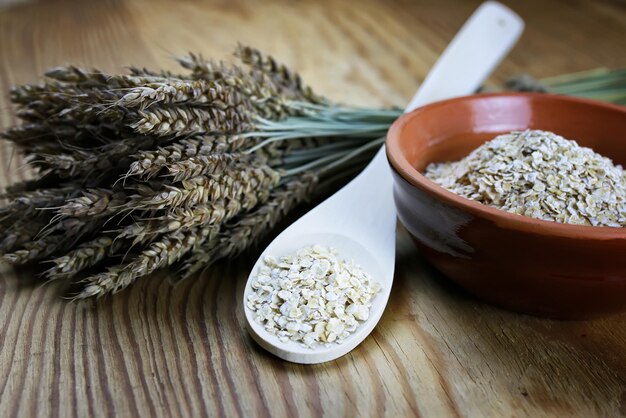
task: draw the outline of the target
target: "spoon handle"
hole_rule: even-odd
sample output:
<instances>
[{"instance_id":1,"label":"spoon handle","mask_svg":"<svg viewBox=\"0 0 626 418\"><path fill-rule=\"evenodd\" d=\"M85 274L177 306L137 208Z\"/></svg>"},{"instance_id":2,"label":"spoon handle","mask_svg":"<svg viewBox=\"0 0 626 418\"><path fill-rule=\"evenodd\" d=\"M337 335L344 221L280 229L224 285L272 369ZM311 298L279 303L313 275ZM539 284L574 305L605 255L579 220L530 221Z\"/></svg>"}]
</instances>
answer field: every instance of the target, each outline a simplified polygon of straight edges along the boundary
<instances>
[{"instance_id":1,"label":"spoon handle","mask_svg":"<svg viewBox=\"0 0 626 418\"><path fill-rule=\"evenodd\" d=\"M447 47L435 64L404 111L409 112L423 105L436 101L473 93L478 89L515 44L519 38L524 28L523 20L515 13L505 6L495 1L489 1L482 4L466 22Z\"/></svg>"},{"instance_id":2,"label":"spoon handle","mask_svg":"<svg viewBox=\"0 0 626 418\"><path fill-rule=\"evenodd\" d=\"M482 4L465 23L442 54L406 108L406 113L428 103L475 92L511 49L519 38L524 28L523 20L510 9L495 1L489 1ZM369 226L379 234L369 234L376 239L369 244L379 248L381 243L394 248L396 210L393 201L393 183L384 145L365 169L340 192L331 197L328 201L339 201L339 196L344 199L349 196L351 200L350 205L355 208L360 208L361 214L358 221L362 223L372 219L376 220L375 227ZM372 190L376 190L376 201L372 202ZM343 229L347 228L350 222L343 223ZM383 240L373 235L384 235ZM361 234L361 239L368 238Z\"/></svg>"},{"instance_id":3,"label":"spoon handle","mask_svg":"<svg viewBox=\"0 0 626 418\"><path fill-rule=\"evenodd\" d=\"M523 20L514 12L505 6L495 1L487 1L480 6L465 23L441 55L407 106L404 112L409 112L423 105L437 101L473 93L478 89L515 44L523 31L524 25ZM382 177L389 178L389 185L392 179L383 170L389 171L387 167L377 162L384 153L384 145L374 159L358 177L365 177L367 171L369 177Z\"/></svg>"},{"instance_id":4,"label":"spoon handle","mask_svg":"<svg viewBox=\"0 0 626 418\"><path fill-rule=\"evenodd\" d=\"M478 89L515 44L524 30L524 22L517 14L505 6L495 1L488 1L479 6L458 32L437 61L407 106L404 112L409 112L423 105L436 101L473 93ZM380 163L384 155L384 145L374 159L354 181L372 181L372 179L379 179L378 183L385 184L380 179L388 180L388 186L391 187L391 178L388 165Z\"/></svg>"}]
</instances>

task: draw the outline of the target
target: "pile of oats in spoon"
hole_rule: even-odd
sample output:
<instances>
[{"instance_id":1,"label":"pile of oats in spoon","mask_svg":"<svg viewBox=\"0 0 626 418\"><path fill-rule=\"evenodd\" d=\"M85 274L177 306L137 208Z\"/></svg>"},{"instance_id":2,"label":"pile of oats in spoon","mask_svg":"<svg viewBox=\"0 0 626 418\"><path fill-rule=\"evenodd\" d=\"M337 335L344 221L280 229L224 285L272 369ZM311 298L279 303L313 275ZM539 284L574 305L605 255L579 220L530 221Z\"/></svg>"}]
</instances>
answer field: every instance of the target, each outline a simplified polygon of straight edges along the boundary
<instances>
[{"instance_id":1,"label":"pile of oats in spoon","mask_svg":"<svg viewBox=\"0 0 626 418\"><path fill-rule=\"evenodd\" d=\"M335 249L316 245L302 248L293 254L283 256L278 259L271 257L266 257L251 285L253 290L247 297L246 307L254 312L255 320L271 334L276 335L282 342L295 341L307 347L335 343L340 344L356 330L359 325L368 319L373 300L382 286L353 261L341 259Z\"/></svg>"}]
</instances>

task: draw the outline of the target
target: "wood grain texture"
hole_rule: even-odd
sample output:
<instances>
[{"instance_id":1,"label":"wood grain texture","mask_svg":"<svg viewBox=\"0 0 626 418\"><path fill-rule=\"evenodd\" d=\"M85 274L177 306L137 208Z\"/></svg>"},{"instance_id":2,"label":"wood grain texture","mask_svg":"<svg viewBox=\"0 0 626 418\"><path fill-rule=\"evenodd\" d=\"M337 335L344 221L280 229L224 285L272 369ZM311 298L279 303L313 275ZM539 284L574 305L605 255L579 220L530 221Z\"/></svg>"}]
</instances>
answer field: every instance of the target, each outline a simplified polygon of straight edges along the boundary
<instances>
[{"instance_id":1,"label":"wood grain texture","mask_svg":"<svg viewBox=\"0 0 626 418\"><path fill-rule=\"evenodd\" d=\"M399 233L396 279L388 308L374 333L352 353L332 363L314 366L290 365L263 352L247 335L239 302L247 274L256 256L255 251L233 262L219 264L197 279L172 287L164 274L140 282L117 296L78 304L62 300L56 284L41 285L31 274L3 268L0 283L0 416L304 416L626 416L626 315L590 322L558 322L514 314L482 304L451 285L421 260L404 232ZM214 1L116 0L0 2L0 126L16 122L6 96L10 85L34 81L47 67L69 63L119 72L124 65L176 68L171 57L189 50L215 57L227 56L238 41L260 47L296 68L315 89L335 100L364 105L404 105L448 41L479 2L455 0L358 1ZM626 5L620 1L557 1L529 0L509 2L527 20L526 34L494 77L495 82L521 71L543 76L599 67L626 66ZM0 180L3 185L27 175L11 148L3 144L0 154Z\"/></svg>"}]
</instances>

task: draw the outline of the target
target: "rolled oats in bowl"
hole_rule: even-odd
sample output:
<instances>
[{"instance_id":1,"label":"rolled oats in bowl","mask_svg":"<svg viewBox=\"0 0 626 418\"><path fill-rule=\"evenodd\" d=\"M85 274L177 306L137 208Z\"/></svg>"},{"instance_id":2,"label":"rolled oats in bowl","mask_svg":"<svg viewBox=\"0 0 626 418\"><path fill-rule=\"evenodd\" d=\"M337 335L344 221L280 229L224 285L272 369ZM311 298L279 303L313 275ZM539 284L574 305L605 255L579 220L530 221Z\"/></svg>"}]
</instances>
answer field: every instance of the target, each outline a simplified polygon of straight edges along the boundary
<instances>
[{"instance_id":1,"label":"rolled oats in bowl","mask_svg":"<svg viewBox=\"0 0 626 418\"><path fill-rule=\"evenodd\" d=\"M379 283L375 281L359 266L353 262L340 259L336 250L317 245L300 249L296 252L277 259L271 256L266 257L251 284L251 291L247 296L246 307L254 312L255 321L263 326L267 332L276 336L283 342L296 341L310 348L317 343L328 345L342 342L357 329L359 325L368 320L372 301L381 288Z\"/></svg>"},{"instance_id":2,"label":"rolled oats in bowl","mask_svg":"<svg viewBox=\"0 0 626 418\"><path fill-rule=\"evenodd\" d=\"M570 224L598 226L626 227L626 173L620 165L586 147L581 147L577 143L550 132L538 130L527 130L501 135L483 144L460 161L452 162L432 163L426 168L425 176L447 189L463 197L510 212L539 219Z\"/></svg>"}]
</instances>

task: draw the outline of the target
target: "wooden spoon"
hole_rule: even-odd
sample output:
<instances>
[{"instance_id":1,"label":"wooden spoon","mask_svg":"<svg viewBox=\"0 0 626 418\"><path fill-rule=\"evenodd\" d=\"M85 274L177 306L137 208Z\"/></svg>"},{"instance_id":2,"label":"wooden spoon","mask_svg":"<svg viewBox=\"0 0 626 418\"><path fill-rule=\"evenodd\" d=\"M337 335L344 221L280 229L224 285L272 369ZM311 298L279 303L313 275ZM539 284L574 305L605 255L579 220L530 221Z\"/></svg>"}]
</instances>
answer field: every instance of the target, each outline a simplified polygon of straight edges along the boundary
<instances>
[{"instance_id":1,"label":"wooden spoon","mask_svg":"<svg viewBox=\"0 0 626 418\"><path fill-rule=\"evenodd\" d=\"M298 220L276 237L263 252L254 266L247 282L243 297L243 305L250 334L262 347L279 357L292 362L310 364L333 360L349 352L367 337L380 319L388 300L394 276L396 228L396 211L394 205L391 172L383 146L370 164L351 182ZM381 283L382 288L373 301L368 319L341 343L318 344L308 348L294 341L282 342L254 320L254 312L245 305L252 290L250 286L266 256L278 257L293 253L303 247L317 245L337 248L340 258L355 261L377 281ZM428 103L475 92L513 46L523 31L524 24L520 17L504 6L496 2L489 1L482 4L467 21L440 57L407 107L405 113Z\"/></svg>"}]
</instances>

